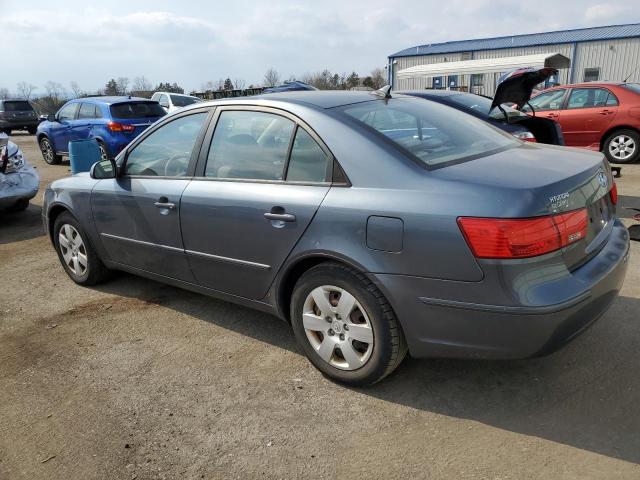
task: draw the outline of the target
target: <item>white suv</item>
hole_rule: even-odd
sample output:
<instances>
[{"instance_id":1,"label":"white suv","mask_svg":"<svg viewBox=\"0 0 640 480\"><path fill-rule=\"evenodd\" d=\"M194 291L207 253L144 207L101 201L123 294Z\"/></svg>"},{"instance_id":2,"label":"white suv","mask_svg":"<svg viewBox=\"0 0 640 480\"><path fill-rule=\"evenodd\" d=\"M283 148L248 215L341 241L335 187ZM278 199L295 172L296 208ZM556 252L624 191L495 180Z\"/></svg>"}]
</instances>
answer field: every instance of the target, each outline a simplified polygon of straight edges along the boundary
<instances>
[{"instance_id":1,"label":"white suv","mask_svg":"<svg viewBox=\"0 0 640 480\"><path fill-rule=\"evenodd\" d=\"M172 112L178 109L188 105L202 101L202 100L197 97L181 94L166 92L155 92L151 98L153 100L158 101L162 108L168 113Z\"/></svg>"}]
</instances>

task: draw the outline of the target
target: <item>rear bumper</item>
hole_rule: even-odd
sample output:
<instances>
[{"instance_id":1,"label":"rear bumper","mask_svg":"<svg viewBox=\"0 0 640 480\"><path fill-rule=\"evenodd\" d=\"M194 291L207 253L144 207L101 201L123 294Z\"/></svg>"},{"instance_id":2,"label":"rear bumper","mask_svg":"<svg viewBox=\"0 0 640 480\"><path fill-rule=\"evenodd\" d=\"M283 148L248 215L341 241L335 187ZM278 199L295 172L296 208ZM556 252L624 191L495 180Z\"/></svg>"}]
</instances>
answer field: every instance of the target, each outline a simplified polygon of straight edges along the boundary
<instances>
[{"instance_id":1,"label":"rear bumper","mask_svg":"<svg viewBox=\"0 0 640 480\"><path fill-rule=\"evenodd\" d=\"M514 279L511 285L486 282L454 282L396 275L373 275L374 280L390 300L403 328L411 355L415 357L479 358L509 359L524 358L550 353L564 345L582 332L605 312L620 290L626 273L629 251L628 232L622 223L616 220L610 237L598 255L575 271L561 270L557 264L544 271L540 269ZM522 300L506 302L506 298ZM504 290L497 292L496 287Z\"/></svg>"}]
</instances>

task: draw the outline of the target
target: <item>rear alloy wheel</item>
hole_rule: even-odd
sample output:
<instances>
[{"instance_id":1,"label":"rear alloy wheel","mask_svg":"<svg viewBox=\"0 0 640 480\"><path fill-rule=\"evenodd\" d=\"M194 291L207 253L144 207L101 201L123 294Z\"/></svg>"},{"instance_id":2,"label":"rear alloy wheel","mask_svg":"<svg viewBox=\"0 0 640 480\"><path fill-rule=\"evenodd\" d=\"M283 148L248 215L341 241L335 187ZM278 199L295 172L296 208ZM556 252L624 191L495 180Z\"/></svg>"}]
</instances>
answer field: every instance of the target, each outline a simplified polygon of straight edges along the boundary
<instances>
[{"instance_id":1,"label":"rear alloy wheel","mask_svg":"<svg viewBox=\"0 0 640 480\"><path fill-rule=\"evenodd\" d=\"M640 156L640 135L636 132L632 130L620 130L613 133L606 141L603 150L609 161L613 163L632 163L637 161Z\"/></svg>"},{"instance_id":2,"label":"rear alloy wheel","mask_svg":"<svg viewBox=\"0 0 640 480\"><path fill-rule=\"evenodd\" d=\"M108 271L98 257L76 219L68 212L59 214L54 226L54 244L60 260L66 272L73 281L82 285L92 285L98 283L107 277Z\"/></svg>"},{"instance_id":3,"label":"rear alloy wheel","mask_svg":"<svg viewBox=\"0 0 640 480\"><path fill-rule=\"evenodd\" d=\"M39 143L43 158L46 163L50 165L56 165L61 163L62 157L56 154L51 142L47 137L43 137Z\"/></svg>"},{"instance_id":4,"label":"rear alloy wheel","mask_svg":"<svg viewBox=\"0 0 640 480\"><path fill-rule=\"evenodd\" d=\"M98 142L100 153L101 161L109 160L109 156L105 146L103 143L99 142Z\"/></svg>"},{"instance_id":5,"label":"rear alloy wheel","mask_svg":"<svg viewBox=\"0 0 640 480\"><path fill-rule=\"evenodd\" d=\"M296 339L313 365L330 378L351 385L364 385L376 383L393 371L402 362L407 350L403 334L393 311L383 295L368 278L359 272L343 265L334 263L325 263L312 268L299 279L293 292L291 308L292 325Z\"/></svg>"}]
</instances>

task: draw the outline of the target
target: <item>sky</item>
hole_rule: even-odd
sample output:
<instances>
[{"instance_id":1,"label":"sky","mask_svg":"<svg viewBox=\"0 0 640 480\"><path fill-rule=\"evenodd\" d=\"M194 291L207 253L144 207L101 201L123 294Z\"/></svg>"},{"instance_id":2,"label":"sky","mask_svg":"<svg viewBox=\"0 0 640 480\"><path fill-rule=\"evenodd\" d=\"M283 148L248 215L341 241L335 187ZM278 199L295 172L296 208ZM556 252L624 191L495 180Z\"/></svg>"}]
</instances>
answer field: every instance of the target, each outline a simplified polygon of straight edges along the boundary
<instances>
[{"instance_id":1,"label":"sky","mask_svg":"<svg viewBox=\"0 0 640 480\"><path fill-rule=\"evenodd\" d=\"M385 66L387 55L411 46L446 41L604 25L640 22L640 10L635 1L539 0L526 2L509 0L393 0L328 0L192 1L140 0L97 2L69 0L48 1L0 0L0 16L3 25L0 46L0 85L15 93L17 83L23 81L36 85L35 94L43 94L46 81L56 81L68 89L71 82L76 82L82 90L93 91L103 87L109 78L144 76L155 85L159 82L176 82L188 91L199 90L207 80L242 78L247 84L261 84L267 68L275 68L284 79L327 69L333 72L368 74L373 68Z\"/></svg>"}]
</instances>

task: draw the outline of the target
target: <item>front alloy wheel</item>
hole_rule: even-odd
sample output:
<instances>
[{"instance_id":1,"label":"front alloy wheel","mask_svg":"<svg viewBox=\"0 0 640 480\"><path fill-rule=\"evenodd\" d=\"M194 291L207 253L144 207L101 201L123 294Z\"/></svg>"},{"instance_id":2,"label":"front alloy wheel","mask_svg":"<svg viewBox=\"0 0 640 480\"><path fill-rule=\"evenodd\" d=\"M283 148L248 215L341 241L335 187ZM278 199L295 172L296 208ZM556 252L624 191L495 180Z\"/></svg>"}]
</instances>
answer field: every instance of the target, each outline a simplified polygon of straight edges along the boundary
<instances>
[{"instance_id":1,"label":"front alloy wheel","mask_svg":"<svg viewBox=\"0 0 640 480\"><path fill-rule=\"evenodd\" d=\"M64 224L59 231L58 241L60 246L60 250L65 263L70 272L79 277L84 276L87 270L88 265L87 260L87 251L81 236L73 226L68 224Z\"/></svg>"}]
</instances>

